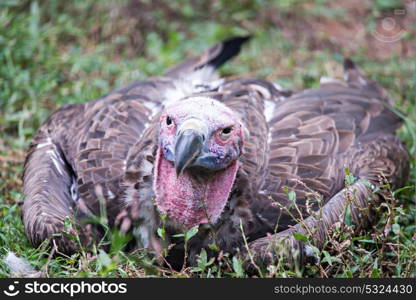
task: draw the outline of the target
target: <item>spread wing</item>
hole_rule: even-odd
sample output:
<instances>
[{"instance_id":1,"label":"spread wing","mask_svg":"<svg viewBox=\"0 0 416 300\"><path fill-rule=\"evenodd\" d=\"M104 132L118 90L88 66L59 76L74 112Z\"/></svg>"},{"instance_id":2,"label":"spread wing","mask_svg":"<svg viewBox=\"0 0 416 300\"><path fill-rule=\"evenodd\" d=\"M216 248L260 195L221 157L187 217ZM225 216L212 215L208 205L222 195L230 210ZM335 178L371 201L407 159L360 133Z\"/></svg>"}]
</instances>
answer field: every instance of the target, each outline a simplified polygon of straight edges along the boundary
<instances>
[{"instance_id":1,"label":"spread wing","mask_svg":"<svg viewBox=\"0 0 416 300\"><path fill-rule=\"evenodd\" d=\"M381 176L385 177L392 187L401 186L407 178L408 170L408 157L401 142L395 135L395 130L401 126L402 122L390 105L391 101L380 87L363 75L348 59L346 65L347 82L333 82L322 84L320 88L298 93L278 104L273 116L268 122L269 133L268 171L264 185L255 187L262 192L251 200L251 209L258 222L251 234L252 242L249 247L263 260L269 260L267 253L273 249L273 242L285 237L291 237L292 232L315 232L316 245L321 248L326 238L327 229L338 221L349 201L345 195L347 191L344 180L346 168L357 178L379 186ZM368 198L371 193L360 181L353 184L356 193L352 213L355 224L360 227L371 220L361 213L369 208ZM318 207L322 207L322 220L309 217L311 211L317 211ZM300 215L307 218L304 225L298 224L288 229L288 225L295 225L295 218L299 219ZM289 238L294 247L299 244L295 239ZM266 233L271 233L283 231L266 238ZM294 192L296 196L289 197L288 192ZM265 196L269 199L269 204L260 196ZM293 200L300 210L295 209ZM380 201L382 197L374 196Z\"/></svg>"},{"instance_id":2,"label":"spread wing","mask_svg":"<svg viewBox=\"0 0 416 300\"><path fill-rule=\"evenodd\" d=\"M389 135L393 135L395 130L401 125L400 119L380 100L367 97L358 91L348 87L334 85L308 91L294 96L280 106L278 111L269 122L269 134L271 138L269 145L269 172L263 190L286 207L288 198L283 188L287 187L295 192L301 209L305 209L306 200L311 190L319 193L325 201L344 187L344 168L348 168L357 176L360 172L360 166L364 164L368 157L358 157L358 161L351 160L354 147L371 140Z\"/></svg>"}]
</instances>

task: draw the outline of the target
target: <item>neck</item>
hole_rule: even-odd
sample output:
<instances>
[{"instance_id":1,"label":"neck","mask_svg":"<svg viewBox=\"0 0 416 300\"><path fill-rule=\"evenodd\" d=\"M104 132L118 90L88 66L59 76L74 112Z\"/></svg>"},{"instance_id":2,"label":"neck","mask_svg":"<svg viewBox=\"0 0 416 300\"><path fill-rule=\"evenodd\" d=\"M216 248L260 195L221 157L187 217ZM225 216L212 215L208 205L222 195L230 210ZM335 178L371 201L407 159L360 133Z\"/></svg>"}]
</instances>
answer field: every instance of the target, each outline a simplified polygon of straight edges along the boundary
<instances>
[{"instance_id":1,"label":"neck","mask_svg":"<svg viewBox=\"0 0 416 300\"><path fill-rule=\"evenodd\" d=\"M176 222L183 225L187 228L201 224L208 223L214 224L220 216L226 204L236 177L238 166L238 161L233 162L228 168L212 173L206 173L199 176L197 169L192 172L187 171L177 176L173 164L164 158L163 153L159 147L157 152L153 188L156 195L156 204L160 213L166 214Z\"/></svg>"}]
</instances>

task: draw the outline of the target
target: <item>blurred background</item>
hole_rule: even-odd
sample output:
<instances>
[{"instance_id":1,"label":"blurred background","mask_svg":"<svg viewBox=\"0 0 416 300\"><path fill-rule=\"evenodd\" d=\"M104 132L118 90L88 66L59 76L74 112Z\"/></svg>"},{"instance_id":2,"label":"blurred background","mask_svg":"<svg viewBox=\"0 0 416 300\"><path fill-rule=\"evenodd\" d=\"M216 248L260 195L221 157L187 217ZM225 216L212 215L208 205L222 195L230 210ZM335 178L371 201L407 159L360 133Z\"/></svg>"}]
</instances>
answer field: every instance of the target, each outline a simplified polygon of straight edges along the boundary
<instances>
[{"instance_id":1,"label":"blurred background","mask_svg":"<svg viewBox=\"0 0 416 300\"><path fill-rule=\"evenodd\" d=\"M285 88L297 90L318 86L321 76L342 77L342 60L344 56L351 57L369 76L385 87L396 101L396 106L408 116L405 127L399 132L414 155L414 125L416 113L415 97L416 89L415 57L416 53L416 2L408 0L352 0L340 1L318 0L313 1L287 0L264 1L258 0L169 1L159 0L107 0L95 1L75 0L71 1L49 0L0 0L0 246L13 247L24 252L28 244L24 237L17 203L22 200L21 187L21 174L25 151L34 133L51 112L63 104L88 101L99 97L116 87L131 81L162 74L164 70L188 56L196 54L213 44L234 35L253 35L252 40L243 50L240 56L221 69L221 74L229 76L248 76L264 78L278 83ZM408 224L414 217L414 203L409 207ZM415 168L412 168L411 182L415 182ZM406 230L415 231L411 224Z\"/></svg>"}]
</instances>

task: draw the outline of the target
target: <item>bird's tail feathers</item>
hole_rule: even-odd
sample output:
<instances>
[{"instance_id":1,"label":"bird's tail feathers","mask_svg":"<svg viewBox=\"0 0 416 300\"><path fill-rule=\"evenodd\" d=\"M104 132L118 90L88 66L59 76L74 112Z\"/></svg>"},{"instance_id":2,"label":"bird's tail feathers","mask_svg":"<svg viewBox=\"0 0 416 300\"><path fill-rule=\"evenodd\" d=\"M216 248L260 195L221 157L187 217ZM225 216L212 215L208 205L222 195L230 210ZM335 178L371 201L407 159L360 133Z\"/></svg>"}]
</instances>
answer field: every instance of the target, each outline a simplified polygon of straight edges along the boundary
<instances>
[{"instance_id":1,"label":"bird's tail feathers","mask_svg":"<svg viewBox=\"0 0 416 300\"><path fill-rule=\"evenodd\" d=\"M165 74L167 76L177 78L188 77L192 73L196 76L203 76L204 81L215 79L215 70L231 59L239 53L243 44L247 42L250 38L249 36L242 36L238 37L234 37L223 41L211 47L198 56L190 58L175 66L168 70ZM203 70L200 72L197 70Z\"/></svg>"},{"instance_id":2,"label":"bird's tail feathers","mask_svg":"<svg viewBox=\"0 0 416 300\"><path fill-rule=\"evenodd\" d=\"M366 94L370 96L378 98L384 100L390 104L394 104L392 103L392 99L388 97L387 92L377 83L366 76L365 76L363 71L354 63L354 61L349 58L345 58L343 63L344 71L344 78L348 85L348 86L359 89Z\"/></svg>"}]
</instances>

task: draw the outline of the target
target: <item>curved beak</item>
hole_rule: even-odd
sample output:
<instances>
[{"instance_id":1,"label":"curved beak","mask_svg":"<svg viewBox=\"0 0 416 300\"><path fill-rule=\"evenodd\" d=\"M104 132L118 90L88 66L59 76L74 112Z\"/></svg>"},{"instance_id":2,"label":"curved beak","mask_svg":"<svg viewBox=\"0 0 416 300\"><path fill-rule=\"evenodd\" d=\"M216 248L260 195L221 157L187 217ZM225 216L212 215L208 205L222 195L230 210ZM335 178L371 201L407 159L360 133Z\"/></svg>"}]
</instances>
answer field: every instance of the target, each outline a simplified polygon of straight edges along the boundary
<instances>
[{"instance_id":1,"label":"curved beak","mask_svg":"<svg viewBox=\"0 0 416 300\"><path fill-rule=\"evenodd\" d=\"M201 152L204 141L205 132L204 127L202 122L196 122L193 119L192 123L189 121L184 122L179 129L178 134L176 139L175 150L175 157L174 162L176 174L179 175L190 165Z\"/></svg>"}]
</instances>

